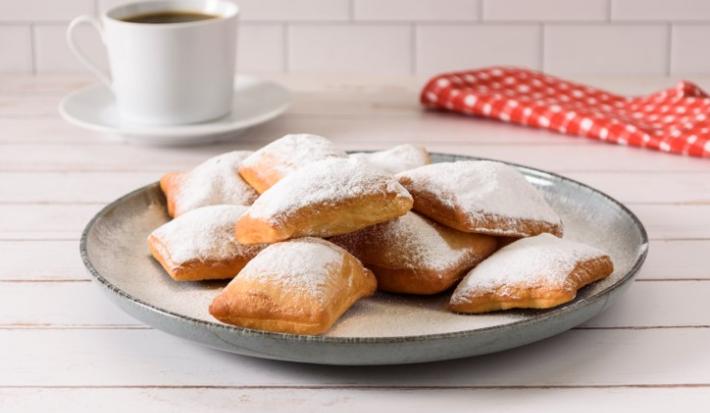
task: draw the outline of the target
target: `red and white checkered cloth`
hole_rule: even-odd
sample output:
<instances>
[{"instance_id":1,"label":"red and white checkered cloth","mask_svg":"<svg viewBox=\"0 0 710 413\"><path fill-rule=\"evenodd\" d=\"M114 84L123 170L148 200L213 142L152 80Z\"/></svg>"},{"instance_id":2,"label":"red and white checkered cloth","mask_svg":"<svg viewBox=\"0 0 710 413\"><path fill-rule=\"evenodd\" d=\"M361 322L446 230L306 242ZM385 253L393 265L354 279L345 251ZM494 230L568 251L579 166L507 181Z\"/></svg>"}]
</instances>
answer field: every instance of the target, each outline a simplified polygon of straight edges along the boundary
<instances>
[{"instance_id":1,"label":"red and white checkered cloth","mask_svg":"<svg viewBox=\"0 0 710 413\"><path fill-rule=\"evenodd\" d=\"M424 106L495 119L516 124L547 129L569 135L583 136L617 144L628 145L699 157L710 157L710 97L695 84L683 81L673 88L646 96L629 98L525 69L506 67L492 67L482 69L442 74L431 79L422 90L420 99Z\"/></svg>"}]
</instances>

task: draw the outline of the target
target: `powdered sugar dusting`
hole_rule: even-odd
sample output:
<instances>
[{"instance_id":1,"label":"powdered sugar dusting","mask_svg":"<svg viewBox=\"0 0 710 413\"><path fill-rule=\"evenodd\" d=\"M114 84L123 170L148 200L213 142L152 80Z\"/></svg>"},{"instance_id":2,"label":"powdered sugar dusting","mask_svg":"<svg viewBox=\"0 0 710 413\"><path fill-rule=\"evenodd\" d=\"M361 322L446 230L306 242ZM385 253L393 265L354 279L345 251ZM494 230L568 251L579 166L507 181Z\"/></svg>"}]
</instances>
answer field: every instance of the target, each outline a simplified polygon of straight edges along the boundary
<instances>
[{"instance_id":1,"label":"powdered sugar dusting","mask_svg":"<svg viewBox=\"0 0 710 413\"><path fill-rule=\"evenodd\" d=\"M285 217L305 206L322 203L333 203L373 193L395 193L400 197L412 199L406 189L393 178L378 171L355 159L345 158L331 158L311 163L284 178L261 195L247 212L251 217L268 220L274 220L278 217Z\"/></svg>"},{"instance_id":2,"label":"powdered sugar dusting","mask_svg":"<svg viewBox=\"0 0 710 413\"><path fill-rule=\"evenodd\" d=\"M260 245L242 245L234 237L234 224L243 213L247 210L247 206L233 205L213 205L192 210L164 224L151 233L164 244L173 262L178 265L195 260L221 260L243 255L255 255L264 246Z\"/></svg>"},{"instance_id":3,"label":"powdered sugar dusting","mask_svg":"<svg viewBox=\"0 0 710 413\"><path fill-rule=\"evenodd\" d=\"M432 164L398 174L398 177L409 177L412 181L412 190L432 192L451 207L460 206L473 219L480 219L485 214L493 214L504 218L537 220L559 225L561 221L558 215L547 203L542 195L514 168L499 162L485 161L458 161Z\"/></svg>"},{"instance_id":4,"label":"powdered sugar dusting","mask_svg":"<svg viewBox=\"0 0 710 413\"><path fill-rule=\"evenodd\" d=\"M259 195L238 175L238 168L241 162L253 153L249 151L233 151L209 159L196 167L191 171L185 174L175 200L178 215L199 207L210 205L223 204L250 205Z\"/></svg>"},{"instance_id":5,"label":"powdered sugar dusting","mask_svg":"<svg viewBox=\"0 0 710 413\"><path fill-rule=\"evenodd\" d=\"M394 174L419 167L431 163L428 152L422 147L409 144L404 144L393 147L387 150L369 153L356 153L349 156L368 162L375 167L388 174Z\"/></svg>"},{"instance_id":6,"label":"powdered sugar dusting","mask_svg":"<svg viewBox=\"0 0 710 413\"><path fill-rule=\"evenodd\" d=\"M266 248L247 264L237 276L240 280L252 280L265 283L276 283L280 285L286 290L306 294L314 299L323 300L327 298L326 293L328 285L333 281L332 272L338 272L343 262L345 251L330 242L320 239L308 237L272 244Z\"/></svg>"},{"instance_id":7,"label":"powdered sugar dusting","mask_svg":"<svg viewBox=\"0 0 710 413\"><path fill-rule=\"evenodd\" d=\"M255 152L242 163L245 167L256 168L260 167L261 160L267 156L271 161L271 166L284 176L309 163L316 161L333 157L344 157L347 155L342 151L337 149L333 142L324 137L317 135L303 133L299 134L289 134L268 144Z\"/></svg>"},{"instance_id":8,"label":"powdered sugar dusting","mask_svg":"<svg viewBox=\"0 0 710 413\"><path fill-rule=\"evenodd\" d=\"M577 242L558 238L550 234L543 233L539 235L518 240L499 250L468 273L453 293L451 300L453 304L465 302L468 297L473 294L497 291L498 295L505 291L504 286L518 287L523 286L533 287L538 286L564 287L567 278L578 262L607 255L599 249Z\"/></svg>"},{"instance_id":9,"label":"powdered sugar dusting","mask_svg":"<svg viewBox=\"0 0 710 413\"><path fill-rule=\"evenodd\" d=\"M397 268L442 271L455 267L472 258L475 253L463 239L480 236L460 232L438 224L413 212L408 213L394 220L372 226L357 232L338 237L344 245L353 246L355 250L362 248L376 248L383 245L384 262L396 264Z\"/></svg>"}]
</instances>

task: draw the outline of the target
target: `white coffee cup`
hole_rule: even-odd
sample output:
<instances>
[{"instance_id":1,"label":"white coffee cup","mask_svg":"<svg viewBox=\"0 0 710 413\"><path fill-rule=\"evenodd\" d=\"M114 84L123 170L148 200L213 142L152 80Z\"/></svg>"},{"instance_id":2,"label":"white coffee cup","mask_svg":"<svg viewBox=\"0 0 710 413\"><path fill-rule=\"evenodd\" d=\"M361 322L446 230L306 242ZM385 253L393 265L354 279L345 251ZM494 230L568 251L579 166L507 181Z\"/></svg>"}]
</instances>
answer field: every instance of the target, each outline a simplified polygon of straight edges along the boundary
<instances>
[{"instance_id":1,"label":"white coffee cup","mask_svg":"<svg viewBox=\"0 0 710 413\"><path fill-rule=\"evenodd\" d=\"M100 16L100 20L86 15L75 18L67 28L67 41L70 48L81 62L91 70L113 92L122 118L129 122L154 125L183 124L200 122L218 118L230 112L232 106L238 6L224 0L165 0L133 3L110 8ZM99 33L108 53L110 70L110 76L85 57L74 40L75 28L85 23L94 27ZM177 23L141 23L122 21L129 17L167 11L200 13L215 16L209 19Z\"/></svg>"}]
</instances>

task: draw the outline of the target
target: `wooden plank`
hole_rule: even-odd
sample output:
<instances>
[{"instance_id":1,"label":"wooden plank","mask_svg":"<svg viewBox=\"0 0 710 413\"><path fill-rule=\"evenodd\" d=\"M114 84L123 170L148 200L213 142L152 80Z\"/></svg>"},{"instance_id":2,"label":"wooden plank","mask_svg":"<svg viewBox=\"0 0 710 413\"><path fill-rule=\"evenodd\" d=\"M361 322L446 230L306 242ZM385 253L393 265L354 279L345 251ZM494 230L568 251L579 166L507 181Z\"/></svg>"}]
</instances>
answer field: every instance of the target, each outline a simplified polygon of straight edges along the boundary
<instances>
[{"instance_id":1,"label":"wooden plank","mask_svg":"<svg viewBox=\"0 0 710 413\"><path fill-rule=\"evenodd\" d=\"M31 95L47 95L60 96L64 94L95 82L95 78L82 74L44 74L41 76L18 74L2 74L0 77L0 95L7 96L22 95L26 96Z\"/></svg>"},{"instance_id":2,"label":"wooden plank","mask_svg":"<svg viewBox=\"0 0 710 413\"><path fill-rule=\"evenodd\" d=\"M645 264L640 273L638 278L649 279L684 278L691 279L695 278L710 279L710 267L707 255L710 250L710 241L704 240L657 240L650 242L649 253Z\"/></svg>"},{"instance_id":3,"label":"wooden plank","mask_svg":"<svg viewBox=\"0 0 710 413\"><path fill-rule=\"evenodd\" d=\"M363 411L387 411L430 412L444 409L448 411L470 411L473 403L476 410L513 413L530 412L534 403L534 410L552 413L568 412L571 405L576 413L589 413L623 411L629 413L646 413L676 411L701 413L710 403L710 392L706 387L690 388L592 388L444 389L367 389L345 388L327 389L255 388L0 388L0 400L9 412L44 413L58 406L72 406L73 413L91 413L107 410L107 404L120 407L121 411L149 411L153 413L198 412L284 412L299 413L326 412L359 413Z\"/></svg>"},{"instance_id":4,"label":"wooden plank","mask_svg":"<svg viewBox=\"0 0 710 413\"><path fill-rule=\"evenodd\" d=\"M37 204L6 204L0 206L0 239L78 239L83 227L87 224L91 217L104 206L100 204L70 205L51 204L47 205Z\"/></svg>"},{"instance_id":5,"label":"wooden plank","mask_svg":"<svg viewBox=\"0 0 710 413\"><path fill-rule=\"evenodd\" d=\"M425 112L413 112L396 116L360 114L332 116L317 114L296 114L288 113L274 120L249 130L233 140L240 142L256 142L265 143L289 133L300 132L308 132L332 138L340 142L365 143L376 140L385 141L392 145L399 143L426 144L430 142L476 144L504 144L508 145L538 143L554 145L586 145L590 141L583 139L572 139L541 130L515 127L501 123L447 114L436 114ZM115 144L115 138L73 126L56 117L37 118L33 117L21 118L0 118L0 127L4 132L0 138L0 143L35 144L81 143L86 144Z\"/></svg>"},{"instance_id":6,"label":"wooden plank","mask_svg":"<svg viewBox=\"0 0 710 413\"><path fill-rule=\"evenodd\" d=\"M140 186L156 181L163 174L157 171L149 172L106 172L0 172L0 203L24 202L53 203L109 202L121 195ZM589 172L585 173L569 173L569 177L591 185L623 202L638 203L679 203L710 204L710 173L682 173ZM75 188L90 188L90 190L79 191ZM657 189L664 188L663 192Z\"/></svg>"},{"instance_id":7,"label":"wooden plank","mask_svg":"<svg viewBox=\"0 0 710 413\"><path fill-rule=\"evenodd\" d=\"M158 172L145 172L107 173L95 172L89 173L67 172L0 172L0 203L108 203L125 194L140 187L157 181L162 175Z\"/></svg>"},{"instance_id":8,"label":"wooden plank","mask_svg":"<svg viewBox=\"0 0 710 413\"><path fill-rule=\"evenodd\" d=\"M613 306L597 317L585 324L584 327L603 328L638 328L692 326L706 326L710 329L710 301L706 298L710 296L710 281L664 281L648 282L638 281L633 283L628 290Z\"/></svg>"},{"instance_id":9,"label":"wooden plank","mask_svg":"<svg viewBox=\"0 0 710 413\"><path fill-rule=\"evenodd\" d=\"M0 315L0 327L43 327L141 325L138 321L132 319L107 300L102 291L90 282L3 282L0 291L0 300L3 304L4 310ZM660 282L636 282L620 300L603 314L586 324L585 327L602 328L645 328L691 326L710 326L710 282L704 281L664 281Z\"/></svg>"},{"instance_id":10,"label":"wooden plank","mask_svg":"<svg viewBox=\"0 0 710 413\"><path fill-rule=\"evenodd\" d=\"M474 358L422 365L348 368L277 362L241 357L196 345L155 330L98 330L92 329L40 330L1 330L0 338L5 351L0 352L0 363L8 374L0 376L0 386L140 386L151 385L240 386L304 385L437 386L534 386L653 385L710 383L710 353L706 350L710 344L710 329L689 328L685 329L618 330L574 330L538 343L501 353Z\"/></svg>"},{"instance_id":11,"label":"wooden plank","mask_svg":"<svg viewBox=\"0 0 710 413\"><path fill-rule=\"evenodd\" d=\"M0 143L5 144L11 143L26 144L31 143L60 144L64 145L77 143L86 144L94 144L115 143L102 134L75 126L57 117L39 118L29 118L0 118L0 129L4 131L0 139Z\"/></svg>"},{"instance_id":12,"label":"wooden plank","mask_svg":"<svg viewBox=\"0 0 710 413\"><path fill-rule=\"evenodd\" d=\"M93 215L104 206L101 204L0 204L0 239L23 238L41 239L45 235L48 239L59 238L77 238L83 228ZM631 205L632 209L645 225L651 238L656 239L667 239L710 238L710 205L675 205L671 204L649 205Z\"/></svg>"},{"instance_id":13,"label":"wooden plank","mask_svg":"<svg viewBox=\"0 0 710 413\"><path fill-rule=\"evenodd\" d=\"M255 149L265 142L225 143L209 146L171 147L150 147L134 145L80 145L0 144L0 171L156 171L163 172L175 169L182 169L194 165L211 156L235 149ZM426 146L432 151L479 156L510 161L539 168L561 172L584 171L627 171L708 172L708 160L671 155L633 148L615 146L591 141L584 148L567 145L544 145L540 144L508 145L487 144L475 145L433 143ZM345 149L379 149L388 147L392 144L373 135L369 140L336 142Z\"/></svg>"},{"instance_id":14,"label":"wooden plank","mask_svg":"<svg viewBox=\"0 0 710 413\"><path fill-rule=\"evenodd\" d=\"M610 173L590 172L573 172L566 175L569 177L587 184L598 189L623 202L640 203L683 203L706 204L710 203L710 172L686 173L640 172ZM710 171L710 164L707 169Z\"/></svg>"},{"instance_id":15,"label":"wooden plank","mask_svg":"<svg viewBox=\"0 0 710 413\"><path fill-rule=\"evenodd\" d=\"M71 326L141 326L142 324L125 313L110 302L98 286L88 281L83 282L33 282L29 283L11 282L0 282L0 300L3 304L4 309L0 316L0 328L43 328L47 327L56 328Z\"/></svg>"},{"instance_id":16,"label":"wooden plank","mask_svg":"<svg viewBox=\"0 0 710 413\"><path fill-rule=\"evenodd\" d=\"M619 171L708 172L708 160L667 154L655 151L596 142L591 142L592 144L583 148L561 146L531 145L523 145L514 147L498 145L463 146L465 145L432 144L428 145L430 150L448 153L456 153L484 157L512 162L541 169L565 173L576 172Z\"/></svg>"},{"instance_id":17,"label":"wooden plank","mask_svg":"<svg viewBox=\"0 0 710 413\"><path fill-rule=\"evenodd\" d=\"M657 239L710 238L710 204L702 205L629 205L630 209L636 214L645 226L650 238Z\"/></svg>"},{"instance_id":18,"label":"wooden plank","mask_svg":"<svg viewBox=\"0 0 710 413\"><path fill-rule=\"evenodd\" d=\"M79 241L7 241L0 241L0 249L3 257L0 261L0 280L21 280L25 281L38 280L64 280L89 279L79 255Z\"/></svg>"}]
</instances>

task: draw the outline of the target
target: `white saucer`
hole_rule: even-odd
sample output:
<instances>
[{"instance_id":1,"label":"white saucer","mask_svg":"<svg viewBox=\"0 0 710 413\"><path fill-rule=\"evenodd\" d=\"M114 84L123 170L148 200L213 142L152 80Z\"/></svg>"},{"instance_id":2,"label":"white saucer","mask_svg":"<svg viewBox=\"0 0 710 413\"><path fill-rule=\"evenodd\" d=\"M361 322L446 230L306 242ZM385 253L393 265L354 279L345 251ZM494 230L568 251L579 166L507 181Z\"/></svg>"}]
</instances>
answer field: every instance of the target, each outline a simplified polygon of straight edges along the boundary
<instances>
[{"instance_id":1,"label":"white saucer","mask_svg":"<svg viewBox=\"0 0 710 413\"><path fill-rule=\"evenodd\" d=\"M237 76L235 85L232 113L216 120L201 123L170 126L159 126L135 124L122 120L118 112L113 95L109 89L102 84L93 85L74 92L63 98L59 106L59 112L64 119L78 126L116 136L123 140L140 143L159 145L190 144L210 142L235 136L245 129L262 123L272 119L284 112L290 104L290 95L287 89L275 83L244 76Z\"/></svg>"}]
</instances>

